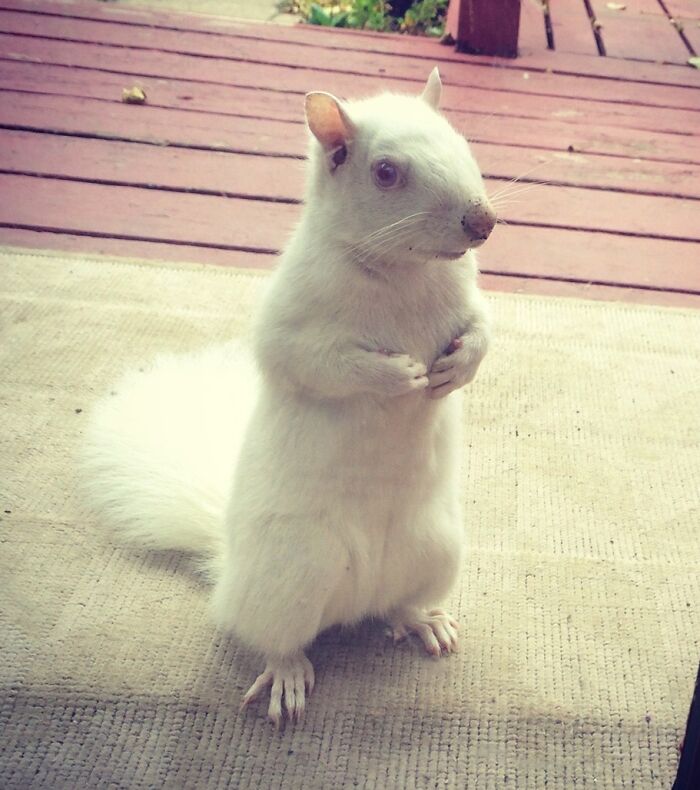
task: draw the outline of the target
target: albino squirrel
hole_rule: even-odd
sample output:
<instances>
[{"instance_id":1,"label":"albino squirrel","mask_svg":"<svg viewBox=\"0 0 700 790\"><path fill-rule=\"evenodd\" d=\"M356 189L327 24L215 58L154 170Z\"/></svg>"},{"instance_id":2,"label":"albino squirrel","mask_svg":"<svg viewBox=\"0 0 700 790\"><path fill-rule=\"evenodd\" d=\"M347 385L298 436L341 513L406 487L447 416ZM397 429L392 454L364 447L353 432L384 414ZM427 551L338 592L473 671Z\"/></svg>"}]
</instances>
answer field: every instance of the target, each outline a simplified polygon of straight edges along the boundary
<instances>
[{"instance_id":1,"label":"albino squirrel","mask_svg":"<svg viewBox=\"0 0 700 790\"><path fill-rule=\"evenodd\" d=\"M306 121L312 134L304 212L274 275L254 328L255 370L235 345L189 356L161 358L147 374L132 373L96 407L87 436L83 469L89 500L125 539L154 547L187 550L203 555L214 585L212 607L216 623L265 656L266 666L243 699L245 706L271 686L268 716L274 722L301 718L315 675L303 649L325 628L373 616L386 619L396 639L414 632L434 656L457 648L457 622L435 605L448 593L458 572L463 541L463 520L458 482L461 416L460 397L446 397L472 380L488 346L489 324L472 250L486 241L496 221L469 145L438 111L442 83L435 68L420 97L387 94L348 103L320 91L305 96Z\"/></svg>"}]
</instances>

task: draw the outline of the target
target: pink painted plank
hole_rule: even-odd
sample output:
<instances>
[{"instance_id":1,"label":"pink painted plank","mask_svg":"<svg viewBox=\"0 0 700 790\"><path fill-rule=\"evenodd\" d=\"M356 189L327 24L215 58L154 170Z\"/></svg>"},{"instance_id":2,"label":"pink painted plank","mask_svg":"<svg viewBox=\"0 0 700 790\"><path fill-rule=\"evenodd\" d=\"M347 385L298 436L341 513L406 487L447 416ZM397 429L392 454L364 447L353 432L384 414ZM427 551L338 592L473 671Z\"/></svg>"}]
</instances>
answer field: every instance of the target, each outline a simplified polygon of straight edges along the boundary
<instances>
[{"instance_id":1,"label":"pink painted plank","mask_svg":"<svg viewBox=\"0 0 700 790\"><path fill-rule=\"evenodd\" d=\"M0 125L9 127L51 131L76 135L93 135L108 139L126 139L166 146L172 144L211 149L242 151L270 155L289 155L291 149L298 156L304 156L306 149L303 128L300 124L235 116L221 116L155 107L127 105L120 102L106 102L62 96L0 91Z\"/></svg>"},{"instance_id":2,"label":"pink painted plank","mask_svg":"<svg viewBox=\"0 0 700 790\"><path fill-rule=\"evenodd\" d=\"M700 54L700 22L693 20L681 20L683 27L684 34L696 54Z\"/></svg>"},{"instance_id":3,"label":"pink painted plank","mask_svg":"<svg viewBox=\"0 0 700 790\"><path fill-rule=\"evenodd\" d=\"M98 57L93 57L94 69L85 65L78 70L66 64L47 64L48 53L39 41L30 40L12 57L33 58L34 62L23 60L0 60L0 84L4 88L118 100L123 87L137 83L146 90L151 105L221 113L303 121L301 91L290 93L276 91L274 75L270 75L263 83L259 69L245 65L238 73L239 86L154 76L142 76L136 63L122 64L127 71L104 72L100 69ZM661 114L657 108L622 102L584 101L544 96L533 97L523 94L448 86L445 91L444 105L449 112L460 113L463 107L471 107L473 113L490 119L493 115L558 121L567 124L575 124L595 113L598 126L616 126L633 129L689 135L700 122L700 104L693 96L697 109L667 109ZM309 85L322 83L327 89L353 96L364 92L362 83L351 88L339 75L319 75L310 73ZM422 83L376 81L372 90L389 89L418 92ZM256 90L243 86L245 82L256 83ZM523 84L532 81L526 71ZM90 63L84 57L80 63Z\"/></svg>"},{"instance_id":4,"label":"pink painted plank","mask_svg":"<svg viewBox=\"0 0 700 790\"><path fill-rule=\"evenodd\" d=\"M10 197L0 203L0 224L32 229L58 230L73 233L87 233L157 242L172 241L179 243L261 251L277 251L291 230L300 210L297 205L161 191L11 175L0 175L0 192Z\"/></svg>"},{"instance_id":5,"label":"pink painted plank","mask_svg":"<svg viewBox=\"0 0 700 790\"><path fill-rule=\"evenodd\" d=\"M595 190L586 190L570 187L540 185L526 193L520 198L516 195L512 204L506 201L501 213L505 220L520 223L529 223L554 227L565 227L660 238L671 238L700 241L699 207L697 202L691 200Z\"/></svg>"},{"instance_id":6,"label":"pink painted plank","mask_svg":"<svg viewBox=\"0 0 700 790\"><path fill-rule=\"evenodd\" d=\"M561 152L551 152L512 146L498 146L485 143L473 143L472 148L485 174L506 179L524 175L523 181L538 181L575 186L594 187L624 191L681 197L700 198L700 167L696 165L686 165L664 162L654 162L607 156Z\"/></svg>"},{"instance_id":7,"label":"pink painted plank","mask_svg":"<svg viewBox=\"0 0 700 790\"><path fill-rule=\"evenodd\" d=\"M507 60L456 53L434 40L358 31L330 29L313 26L282 26L247 23L227 18L128 8L104 4L64 1L59 5L47 0L0 0L0 7L12 10L35 10L37 14L109 21L117 24L152 27L161 30L201 31L220 36L302 44L309 46L321 46L343 50L387 53L400 57L424 59L441 62L467 63L486 68L497 66L499 70L510 68L547 71L564 74L580 74L618 80L687 86L700 85L700 74L679 66L662 66L652 63L630 64L620 60L561 53L543 52L539 48L534 52L523 51L516 65Z\"/></svg>"},{"instance_id":8,"label":"pink painted plank","mask_svg":"<svg viewBox=\"0 0 700 790\"><path fill-rule=\"evenodd\" d=\"M0 206L0 224L30 230L52 230L77 235L94 235L155 242L175 242L188 245L267 251L277 250L284 244L300 207L286 204L215 197L0 174L0 191L12 197ZM500 226L481 257L483 270L492 272L539 276L700 292L700 268L691 265L697 256L698 244L533 227Z\"/></svg>"},{"instance_id":9,"label":"pink painted plank","mask_svg":"<svg viewBox=\"0 0 700 790\"><path fill-rule=\"evenodd\" d=\"M689 53L677 32L669 22L657 0L624 0L625 9L617 11L609 8L606 0L590 0L597 21L601 26L600 31L604 41L606 52L609 57L634 59L668 63L686 64Z\"/></svg>"},{"instance_id":10,"label":"pink painted plank","mask_svg":"<svg viewBox=\"0 0 700 790\"><path fill-rule=\"evenodd\" d=\"M525 276L535 276L574 281L593 282L615 285L670 289L700 294L700 248L697 243L681 242L558 229L499 226L479 254L480 268L485 272Z\"/></svg>"},{"instance_id":11,"label":"pink painted plank","mask_svg":"<svg viewBox=\"0 0 700 790\"><path fill-rule=\"evenodd\" d=\"M206 114L151 106L137 106L60 96L35 94L0 90L0 124L13 128L56 131L72 134L88 134L167 144L171 143L270 154L304 155L307 146L300 124L227 115ZM700 144L696 138L658 133L652 136L638 131L538 121L523 119L511 124L496 123L490 118L459 113L450 117L455 126L472 141L560 152L571 151L581 154L606 154L638 160L673 162L690 165L700 163Z\"/></svg>"},{"instance_id":12,"label":"pink painted plank","mask_svg":"<svg viewBox=\"0 0 700 790\"><path fill-rule=\"evenodd\" d=\"M151 184L172 188L232 192L232 175L236 176L236 192L240 195L264 195L270 198L287 200L300 197L303 163L298 159L285 159L150 145L17 131L0 130L0 168L82 178L87 174L96 180ZM475 143L472 147L486 178L509 180L524 177L523 185L529 180L575 186L585 186L668 196L700 198L700 166L677 165L672 163L642 162L616 157L544 152L527 148ZM298 128L293 128L293 134L282 138L279 142L289 141L289 156L304 152L304 142ZM501 181L495 180L490 183L491 192L512 188Z\"/></svg>"},{"instance_id":13,"label":"pink painted plank","mask_svg":"<svg viewBox=\"0 0 700 790\"><path fill-rule=\"evenodd\" d=\"M25 247L41 250L114 256L128 258L167 262L177 262L228 266L246 269L272 269L277 264L277 255L236 250L227 250L204 246L199 247L176 243L161 243L96 236L78 235L59 232L29 230L0 226L0 245L5 246Z\"/></svg>"},{"instance_id":14,"label":"pink painted plank","mask_svg":"<svg viewBox=\"0 0 700 790\"><path fill-rule=\"evenodd\" d=\"M5 130L0 129L0 171L41 175L145 187L157 187L186 192L196 191L285 202L300 202L303 192L305 162L299 159L260 156L147 145L143 144Z\"/></svg>"},{"instance_id":15,"label":"pink painted plank","mask_svg":"<svg viewBox=\"0 0 700 790\"><path fill-rule=\"evenodd\" d=\"M224 194L299 202L303 192L303 166L298 160L168 149L66 137L0 132L0 170L129 185L158 186L184 191L200 190L215 194ZM543 185L528 186L524 195L506 198L501 214L506 222L582 228L595 231L700 240L700 228L695 221L698 209L698 202L680 199ZM504 187L502 182L487 182L488 189L495 194Z\"/></svg>"},{"instance_id":16,"label":"pink painted plank","mask_svg":"<svg viewBox=\"0 0 700 790\"><path fill-rule=\"evenodd\" d=\"M346 51L341 59L334 56L333 50L299 45L238 38L231 40L206 34L151 29L97 22L48 17L42 17L39 28L33 15L0 11L0 29L5 33L47 37L47 41L65 39L67 43L91 43L131 49L138 48L175 54L202 56L221 59L210 64L207 78L217 82L235 82L237 68L232 63L248 61L266 65L282 65L304 70L311 66L318 72L336 72L357 75L363 78L356 90L362 90L365 83L370 92L380 79L395 89L411 90L401 84L407 80L419 84L423 81L431 65L422 60L395 57L373 53ZM553 96L584 98L600 101L610 101L610 80L585 80L554 74L536 72L523 81L522 71L514 69L487 69L447 63L440 66L446 84L471 88ZM698 108L694 95L686 89L649 90L649 86L630 83L625 85L624 101L652 105ZM303 71L304 84L300 87L298 82L284 84L286 90L308 90L308 71ZM51 51L44 45L36 54L49 58ZM16 50L17 42L6 46Z\"/></svg>"},{"instance_id":17,"label":"pink painted plank","mask_svg":"<svg viewBox=\"0 0 700 790\"><path fill-rule=\"evenodd\" d=\"M664 3L673 21L682 31L684 36L693 49L696 55L700 54L700 0L664 0Z\"/></svg>"},{"instance_id":18,"label":"pink painted plank","mask_svg":"<svg viewBox=\"0 0 700 790\"><path fill-rule=\"evenodd\" d=\"M668 10L672 17L700 21L700 0L663 0L664 4Z\"/></svg>"},{"instance_id":19,"label":"pink painted plank","mask_svg":"<svg viewBox=\"0 0 700 790\"><path fill-rule=\"evenodd\" d=\"M525 51L543 51L547 49L547 39L545 29L544 14L541 6L531 0L522 0L520 10L520 25L518 43L518 50L519 54Z\"/></svg>"},{"instance_id":20,"label":"pink painted plank","mask_svg":"<svg viewBox=\"0 0 700 790\"><path fill-rule=\"evenodd\" d=\"M112 256L170 262L183 262L237 267L247 269L272 269L276 262L276 256L238 251L221 250L209 247L190 247L178 244L159 244L147 242L25 230L0 227L0 245L30 248L39 251L55 251ZM629 302L691 308L700 308L700 295L681 292L600 285L571 281L481 273L480 280L482 287L490 291L502 291L527 294L560 296L609 301Z\"/></svg>"},{"instance_id":21,"label":"pink painted plank","mask_svg":"<svg viewBox=\"0 0 700 790\"><path fill-rule=\"evenodd\" d=\"M302 100L300 95L235 86L221 85L120 73L105 72L93 69L0 59L0 89L97 99L110 102L120 101L123 88L135 85L142 87L148 96L148 105L169 108L253 117L267 117L299 123L303 120Z\"/></svg>"},{"instance_id":22,"label":"pink painted plank","mask_svg":"<svg viewBox=\"0 0 700 790\"><path fill-rule=\"evenodd\" d=\"M700 309L700 295L650 289L640 289L584 283L577 283L554 279L550 280L540 278L482 274L480 278L481 287L485 290L534 295L584 299L599 301L646 304L670 307Z\"/></svg>"},{"instance_id":23,"label":"pink painted plank","mask_svg":"<svg viewBox=\"0 0 700 790\"><path fill-rule=\"evenodd\" d=\"M555 49L558 53L569 53L598 56L598 51L590 21L583 0L550 0L549 5L554 33Z\"/></svg>"}]
</instances>

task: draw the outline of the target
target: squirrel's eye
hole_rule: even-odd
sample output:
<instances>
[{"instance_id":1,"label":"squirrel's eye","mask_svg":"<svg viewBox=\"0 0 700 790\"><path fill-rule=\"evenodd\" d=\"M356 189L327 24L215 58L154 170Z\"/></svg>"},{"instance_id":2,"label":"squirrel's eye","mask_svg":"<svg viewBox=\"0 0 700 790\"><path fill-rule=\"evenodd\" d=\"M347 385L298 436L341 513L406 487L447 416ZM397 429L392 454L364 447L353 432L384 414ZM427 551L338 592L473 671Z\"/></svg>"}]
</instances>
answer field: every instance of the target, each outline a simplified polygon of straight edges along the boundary
<instances>
[{"instance_id":1,"label":"squirrel's eye","mask_svg":"<svg viewBox=\"0 0 700 790\"><path fill-rule=\"evenodd\" d=\"M384 189L388 189L397 185L399 180L399 172L396 166L388 160L381 160L374 165L373 170L374 180L377 186Z\"/></svg>"}]
</instances>

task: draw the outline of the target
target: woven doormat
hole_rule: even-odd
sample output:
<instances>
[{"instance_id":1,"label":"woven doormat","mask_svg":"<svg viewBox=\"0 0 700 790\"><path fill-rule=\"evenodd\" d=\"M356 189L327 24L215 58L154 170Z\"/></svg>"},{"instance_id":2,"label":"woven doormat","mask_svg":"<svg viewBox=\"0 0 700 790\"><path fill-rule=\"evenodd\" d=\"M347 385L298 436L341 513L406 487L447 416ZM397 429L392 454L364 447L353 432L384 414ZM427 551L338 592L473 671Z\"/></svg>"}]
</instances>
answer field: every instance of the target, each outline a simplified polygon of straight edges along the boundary
<instances>
[{"instance_id":1,"label":"woven doormat","mask_svg":"<svg viewBox=\"0 0 700 790\"><path fill-rule=\"evenodd\" d=\"M391 645L379 623L323 634L310 651L318 681L303 725L278 733L265 721L265 705L239 714L240 697L261 667L258 657L212 628L207 617L207 591L181 555L138 553L112 545L79 498L74 461L87 411L124 369L145 364L159 351L191 350L244 333L267 276L219 268L83 258L0 250L0 442L0 606L3 630L0 640L0 785L4 788L319 788L663 788L672 784L700 650L700 312L510 295L492 295L496 341L464 403L468 460L463 483L468 551L459 583L449 604L462 623L461 651L448 659L430 660L415 644Z\"/></svg>"}]
</instances>

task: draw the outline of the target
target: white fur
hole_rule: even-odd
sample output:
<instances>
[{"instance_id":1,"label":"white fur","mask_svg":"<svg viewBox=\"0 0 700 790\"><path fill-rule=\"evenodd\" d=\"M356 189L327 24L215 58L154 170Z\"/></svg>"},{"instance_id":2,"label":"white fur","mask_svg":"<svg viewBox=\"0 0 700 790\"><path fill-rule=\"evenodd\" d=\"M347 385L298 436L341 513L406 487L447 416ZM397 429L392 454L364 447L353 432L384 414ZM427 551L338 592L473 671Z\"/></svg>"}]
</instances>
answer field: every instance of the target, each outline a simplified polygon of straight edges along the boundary
<instances>
[{"instance_id":1,"label":"white fur","mask_svg":"<svg viewBox=\"0 0 700 790\"><path fill-rule=\"evenodd\" d=\"M426 629L425 623L441 617L423 611L443 598L456 578L463 541L463 521L457 477L461 422L459 396L443 397L472 379L487 347L488 324L472 251L456 260L445 259L479 243L467 236L463 219L490 211L480 174L466 143L433 108L440 94L433 75L423 98L387 95L342 105L342 117L349 120L346 161L334 168L326 149L312 139L305 211L275 274L255 326L255 353L261 372L257 397L250 387L253 376L237 352L214 350L198 356L162 359L150 373L131 375L97 407L88 439L86 470L92 501L127 538L151 545L207 552L216 568L213 607L215 621L267 656L269 666L249 694L278 679L290 715L301 713L310 669L302 651L324 627L384 615L396 628ZM372 164L386 156L401 167L402 186L381 190L373 182ZM279 722L282 692L273 690L270 716ZM461 349L444 354L453 339L461 337ZM428 628L432 642L441 633L437 624Z\"/></svg>"},{"instance_id":2,"label":"white fur","mask_svg":"<svg viewBox=\"0 0 700 790\"><path fill-rule=\"evenodd\" d=\"M148 370L128 372L112 389L110 394L97 403L89 421L82 459L83 487L93 507L107 516L107 524L126 542L162 549L174 549L214 556L222 552L224 514L231 487L231 475L258 391L257 372L249 351L236 342L189 355L164 355L156 359Z\"/></svg>"}]
</instances>

